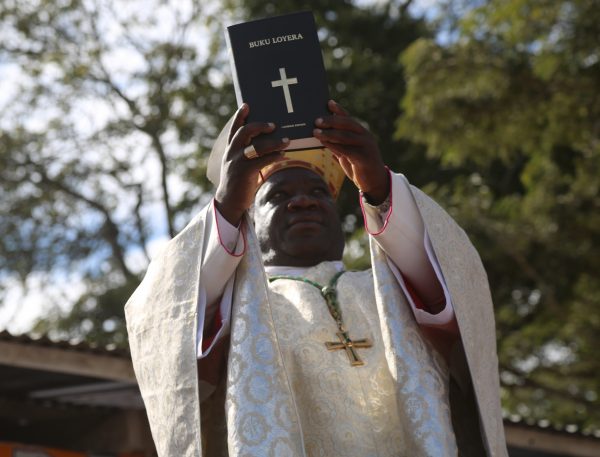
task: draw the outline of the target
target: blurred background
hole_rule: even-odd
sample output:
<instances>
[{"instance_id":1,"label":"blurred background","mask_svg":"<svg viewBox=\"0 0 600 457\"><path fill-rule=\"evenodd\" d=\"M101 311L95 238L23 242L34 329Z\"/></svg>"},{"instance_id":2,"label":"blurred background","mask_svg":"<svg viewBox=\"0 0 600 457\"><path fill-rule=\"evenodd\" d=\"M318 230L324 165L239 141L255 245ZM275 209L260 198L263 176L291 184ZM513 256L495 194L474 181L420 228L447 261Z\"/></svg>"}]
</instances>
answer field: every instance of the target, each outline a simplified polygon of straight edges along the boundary
<instances>
[{"instance_id":1,"label":"blurred background","mask_svg":"<svg viewBox=\"0 0 600 457\"><path fill-rule=\"evenodd\" d=\"M478 249L488 272L495 304L503 406L507 422L577 436L592 446L600 437L600 278L600 5L597 0L277 0L143 0L1 0L0 9L0 317L1 343L126 360L123 305L142 277L153 254L211 198L212 187L205 178L205 165L213 140L236 107L223 26L244 20L307 9L315 13L332 97L367 123L376 135L387 164L434 197L462 225ZM347 184L340 200L347 240L346 263L352 267L367 267L369 261L356 192ZM0 400L32 394L0 386ZM8 412L0 421L16 438L22 437ZM17 351L12 363L24 365L24 356ZM510 455L600 455L596 454L517 454ZM78 373L99 380L100 373Z\"/></svg>"}]
</instances>

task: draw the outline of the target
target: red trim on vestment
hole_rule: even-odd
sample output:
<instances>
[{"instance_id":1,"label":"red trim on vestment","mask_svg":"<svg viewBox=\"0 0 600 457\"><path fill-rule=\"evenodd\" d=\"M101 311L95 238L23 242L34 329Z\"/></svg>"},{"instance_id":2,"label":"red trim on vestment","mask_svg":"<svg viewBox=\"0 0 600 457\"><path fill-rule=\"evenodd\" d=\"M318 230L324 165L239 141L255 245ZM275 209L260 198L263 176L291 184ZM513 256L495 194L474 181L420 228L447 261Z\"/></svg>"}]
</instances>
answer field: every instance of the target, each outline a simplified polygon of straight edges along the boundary
<instances>
[{"instance_id":1,"label":"red trim on vestment","mask_svg":"<svg viewBox=\"0 0 600 457\"><path fill-rule=\"evenodd\" d=\"M424 311L434 315L431 311L431 307L426 305L421 299L417 293L414 287L405 275L400 272L408 292L413 301L416 308ZM444 297L437 302L432 304L437 308L439 307L434 305L444 305L443 308L445 308L446 302L446 298Z\"/></svg>"},{"instance_id":2,"label":"red trim on vestment","mask_svg":"<svg viewBox=\"0 0 600 457\"><path fill-rule=\"evenodd\" d=\"M390 191L389 195L390 201L390 208L381 228L378 232L371 232L367 225L367 218L365 214L365 210L364 205L362 199L362 194L359 194L359 202L363 216L364 223L365 229L369 235L375 236L379 235L384 232L387 226L393 211L393 201L392 178L390 169L386 166L386 170L388 171L390 186Z\"/></svg>"},{"instance_id":3,"label":"red trim on vestment","mask_svg":"<svg viewBox=\"0 0 600 457\"><path fill-rule=\"evenodd\" d=\"M240 224L239 229L241 232L244 245L242 252L239 254L235 254L235 250L231 251L226 247L222 240L219 227L216 205L213 199L213 212L214 216L215 224L217 228L217 233L219 240L219 242L228 254L234 257L240 257L244 255L246 251L247 246L246 241L246 237L245 233L243 229L243 218Z\"/></svg>"},{"instance_id":4,"label":"red trim on vestment","mask_svg":"<svg viewBox=\"0 0 600 457\"><path fill-rule=\"evenodd\" d=\"M414 287L411 283L406 276L400 273L402 277L407 290L416 308L424 311L429 312L428 308L425 305L417 293Z\"/></svg>"},{"instance_id":5,"label":"red trim on vestment","mask_svg":"<svg viewBox=\"0 0 600 457\"><path fill-rule=\"evenodd\" d=\"M204 353L211 345L222 326L223 322L220 309L218 309L209 330L205 330L203 335L202 346L202 352Z\"/></svg>"}]
</instances>

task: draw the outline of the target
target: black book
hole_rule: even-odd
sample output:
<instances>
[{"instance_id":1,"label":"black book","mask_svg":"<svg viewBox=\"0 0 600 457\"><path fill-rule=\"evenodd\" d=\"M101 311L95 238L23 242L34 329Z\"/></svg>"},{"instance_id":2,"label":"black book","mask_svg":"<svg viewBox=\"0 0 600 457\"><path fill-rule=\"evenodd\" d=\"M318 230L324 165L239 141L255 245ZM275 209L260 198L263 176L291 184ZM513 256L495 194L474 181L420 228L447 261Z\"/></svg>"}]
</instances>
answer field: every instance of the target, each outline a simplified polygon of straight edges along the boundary
<instances>
[{"instance_id":1,"label":"black book","mask_svg":"<svg viewBox=\"0 0 600 457\"><path fill-rule=\"evenodd\" d=\"M291 14L247 22L227 27L227 38L238 105L244 102L249 104L250 112L247 122L274 122L278 128L268 136L275 138L287 138L291 140L287 150L297 150L323 146L312 134L315 118L329 114L327 107L329 95L324 65L313 14L309 12L300 12Z\"/></svg>"}]
</instances>

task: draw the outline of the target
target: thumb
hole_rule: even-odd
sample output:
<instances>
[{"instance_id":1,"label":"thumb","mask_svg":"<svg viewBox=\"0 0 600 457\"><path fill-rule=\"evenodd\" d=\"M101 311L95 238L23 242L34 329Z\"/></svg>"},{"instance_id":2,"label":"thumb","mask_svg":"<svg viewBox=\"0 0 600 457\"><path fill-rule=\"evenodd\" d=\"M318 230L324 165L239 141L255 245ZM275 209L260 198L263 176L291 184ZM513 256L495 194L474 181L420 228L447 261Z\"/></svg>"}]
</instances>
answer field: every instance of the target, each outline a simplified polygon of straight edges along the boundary
<instances>
[{"instance_id":1,"label":"thumb","mask_svg":"<svg viewBox=\"0 0 600 457\"><path fill-rule=\"evenodd\" d=\"M350 161L344 156L338 156L338 161L342 169L348 178L354 181L354 174L352 165Z\"/></svg>"}]
</instances>

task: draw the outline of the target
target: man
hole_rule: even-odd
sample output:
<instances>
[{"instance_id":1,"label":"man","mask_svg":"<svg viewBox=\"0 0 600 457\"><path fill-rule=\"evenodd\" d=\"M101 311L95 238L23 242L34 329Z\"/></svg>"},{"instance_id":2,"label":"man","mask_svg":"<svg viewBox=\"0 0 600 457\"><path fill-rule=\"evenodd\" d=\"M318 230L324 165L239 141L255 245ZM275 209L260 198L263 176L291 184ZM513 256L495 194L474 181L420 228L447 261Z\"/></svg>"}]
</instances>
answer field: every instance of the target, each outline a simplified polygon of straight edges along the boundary
<instances>
[{"instance_id":1,"label":"man","mask_svg":"<svg viewBox=\"0 0 600 457\"><path fill-rule=\"evenodd\" d=\"M126 310L132 356L159 455L302 456L387 456L506 455L499 403L493 315L485 273L466 236L437 205L384 167L373 135L333 101L328 102L331 115L316 120L314 134L333 155L333 160L323 151L307 156L281 155L287 141L267 140L260 136L276 128L272 123L244 123L250 108L244 104L235 115L217 177L218 185L214 201L179 234L150 266L144 282L128 302ZM366 227L371 236L372 272L342 272L343 237L333 199L340 185L326 163L336 163L361 191ZM253 222L243 216L253 206Z\"/></svg>"}]
</instances>

